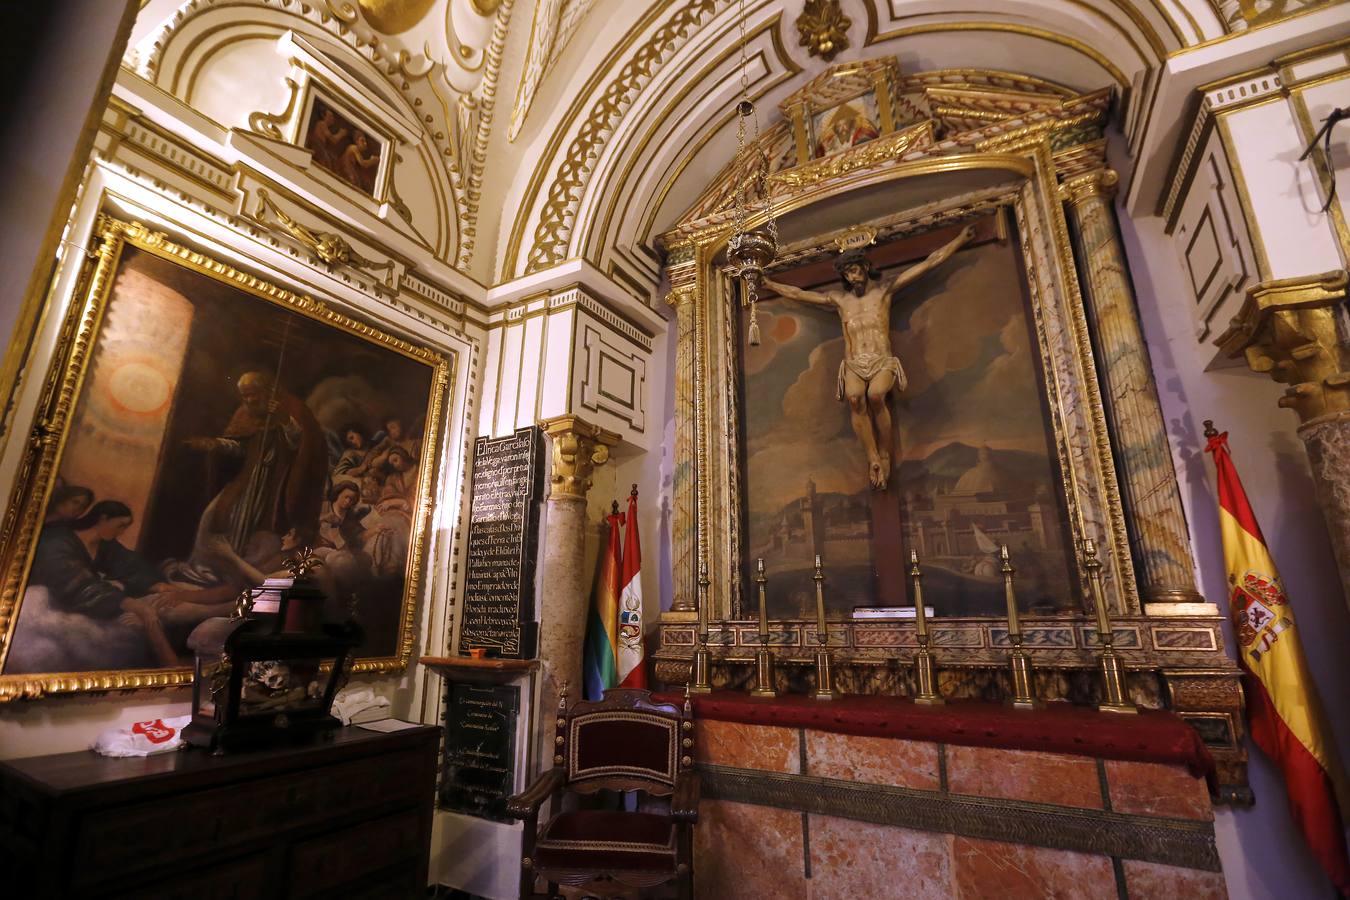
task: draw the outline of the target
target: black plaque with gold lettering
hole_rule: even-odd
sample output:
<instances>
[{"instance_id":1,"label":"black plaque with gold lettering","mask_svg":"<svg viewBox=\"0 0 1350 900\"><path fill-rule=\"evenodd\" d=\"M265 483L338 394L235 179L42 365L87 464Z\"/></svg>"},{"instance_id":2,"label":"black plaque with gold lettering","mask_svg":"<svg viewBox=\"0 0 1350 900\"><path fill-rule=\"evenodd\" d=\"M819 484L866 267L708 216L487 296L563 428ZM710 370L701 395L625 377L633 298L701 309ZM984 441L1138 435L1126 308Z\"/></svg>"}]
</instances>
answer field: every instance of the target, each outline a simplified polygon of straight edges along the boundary
<instances>
[{"instance_id":1,"label":"black plaque with gold lettering","mask_svg":"<svg viewBox=\"0 0 1350 900\"><path fill-rule=\"evenodd\" d=\"M506 801L513 792L516 721L519 707L520 690L515 686L484 686L455 683L447 686L445 712L445 740L439 801L440 808L498 821L511 821L505 812Z\"/></svg>"},{"instance_id":2,"label":"black plaque with gold lettering","mask_svg":"<svg viewBox=\"0 0 1350 900\"><path fill-rule=\"evenodd\" d=\"M473 648L487 648L490 655L528 660L537 654L537 627L534 618L534 562L538 542L541 493L543 488L543 443L540 428L529 426L503 438L478 438L475 444L465 583L459 647L461 654Z\"/></svg>"}]
</instances>

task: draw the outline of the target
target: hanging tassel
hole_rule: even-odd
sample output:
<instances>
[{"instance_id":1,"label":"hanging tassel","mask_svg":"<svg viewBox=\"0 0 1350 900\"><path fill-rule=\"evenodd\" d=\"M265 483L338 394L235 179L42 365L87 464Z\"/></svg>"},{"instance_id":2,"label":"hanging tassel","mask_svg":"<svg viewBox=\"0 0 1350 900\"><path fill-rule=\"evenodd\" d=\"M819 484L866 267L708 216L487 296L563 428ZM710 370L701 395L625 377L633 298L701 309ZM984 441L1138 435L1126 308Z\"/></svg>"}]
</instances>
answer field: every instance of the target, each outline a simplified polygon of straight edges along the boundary
<instances>
[{"instance_id":1,"label":"hanging tassel","mask_svg":"<svg viewBox=\"0 0 1350 900\"><path fill-rule=\"evenodd\" d=\"M761 335L754 305L751 306L751 316L748 331L748 344L753 347L761 345Z\"/></svg>"}]
</instances>

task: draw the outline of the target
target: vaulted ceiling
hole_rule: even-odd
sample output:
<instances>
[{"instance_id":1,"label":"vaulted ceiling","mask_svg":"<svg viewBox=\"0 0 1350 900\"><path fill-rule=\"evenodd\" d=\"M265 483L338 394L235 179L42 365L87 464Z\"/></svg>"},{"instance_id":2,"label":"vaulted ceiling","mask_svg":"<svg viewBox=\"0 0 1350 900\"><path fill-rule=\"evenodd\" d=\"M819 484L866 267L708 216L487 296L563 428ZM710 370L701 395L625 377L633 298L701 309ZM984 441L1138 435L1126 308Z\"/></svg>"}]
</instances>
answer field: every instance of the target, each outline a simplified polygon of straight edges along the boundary
<instances>
[{"instance_id":1,"label":"vaulted ceiling","mask_svg":"<svg viewBox=\"0 0 1350 900\"><path fill-rule=\"evenodd\" d=\"M147 0L128 61L142 70L202 53L229 53L229 43L212 38L212 30L232 29L236 40L273 38L288 28L320 32L362 57L434 137L450 185L447 214L456 224L454 240L445 242L447 261L489 284L510 281L580 256L618 281L644 293L660 279L653 239L688 208L735 153L734 105L740 94L740 43L744 34L747 84L766 128L781 118L776 104L833 64L894 56L905 74L1006 72L1065 96L1113 88L1126 170L1141 151L1169 156L1181 108L1231 35L1267 26L1272 48L1279 42L1274 20L1336 4L1331 0L966 0L568 0ZM1189 74L1178 88L1159 76L1172 71Z\"/></svg>"}]
</instances>

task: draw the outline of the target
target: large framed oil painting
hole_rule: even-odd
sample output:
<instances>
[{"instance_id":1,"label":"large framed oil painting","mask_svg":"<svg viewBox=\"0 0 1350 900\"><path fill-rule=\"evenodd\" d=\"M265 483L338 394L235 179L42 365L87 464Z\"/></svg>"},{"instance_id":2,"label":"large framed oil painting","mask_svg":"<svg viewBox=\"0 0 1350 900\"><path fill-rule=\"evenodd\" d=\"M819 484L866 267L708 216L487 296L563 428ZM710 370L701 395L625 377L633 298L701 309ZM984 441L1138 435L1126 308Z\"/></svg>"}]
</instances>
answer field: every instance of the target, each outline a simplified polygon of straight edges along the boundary
<instances>
[{"instance_id":1,"label":"large framed oil painting","mask_svg":"<svg viewBox=\"0 0 1350 900\"><path fill-rule=\"evenodd\" d=\"M1071 571L1068 519L1035 328L1017 241L998 238L992 218L985 218L971 241L893 296L888 336L907 385L885 397L891 428L890 482L880 491L872 484L870 462L843 392L845 343L838 311L771 295L758 306L761 345L745 348L742 363L746 570L762 557L770 576L770 617L783 619L814 616L813 556L822 556L828 610L833 617L849 618L858 607L912 605L908 562L911 549L922 558L925 603L946 616L1003 616L1006 604L997 548L1006 544L1017 569L1018 605L1037 614L1076 611L1081 603ZM957 227L867 247L866 254L881 284L951 241ZM771 276L781 283L817 292L844 288L830 259L819 259Z\"/></svg>"},{"instance_id":2,"label":"large framed oil painting","mask_svg":"<svg viewBox=\"0 0 1350 900\"><path fill-rule=\"evenodd\" d=\"M336 620L353 608L366 633L354 670L389 671L404 667L410 656L442 407L451 368L446 358L178 245L137 224L104 219L100 244L63 331L42 404L42 422L9 507L0 598L0 697L35 696L50 692L186 683L195 629L230 611L241 592L284 573L283 561L301 547L312 547L325 563L317 572Z\"/></svg>"}]
</instances>

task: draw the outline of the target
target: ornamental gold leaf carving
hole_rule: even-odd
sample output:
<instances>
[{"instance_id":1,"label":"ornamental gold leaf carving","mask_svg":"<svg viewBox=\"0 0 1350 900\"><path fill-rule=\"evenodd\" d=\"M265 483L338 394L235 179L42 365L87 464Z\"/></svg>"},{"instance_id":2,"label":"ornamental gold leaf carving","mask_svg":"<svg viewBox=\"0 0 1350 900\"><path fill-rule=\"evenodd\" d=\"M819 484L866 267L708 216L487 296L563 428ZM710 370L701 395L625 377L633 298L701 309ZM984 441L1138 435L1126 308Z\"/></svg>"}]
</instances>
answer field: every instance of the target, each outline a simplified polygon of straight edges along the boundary
<instances>
[{"instance_id":1,"label":"ornamental gold leaf carving","mask_svg":"<svg viewBox=\"0 0 1350 900\"><path fill-rule=\"evenodd\" d=\"M807 48L809 55L819 57L828 62L832 61L839 53L849 48L850 43L847 37L847 30L852 24L852 20L843 13L839 0L806 0L801 14L795 22L799 37L799 44Z\"/></svg>"}]
</instances>

